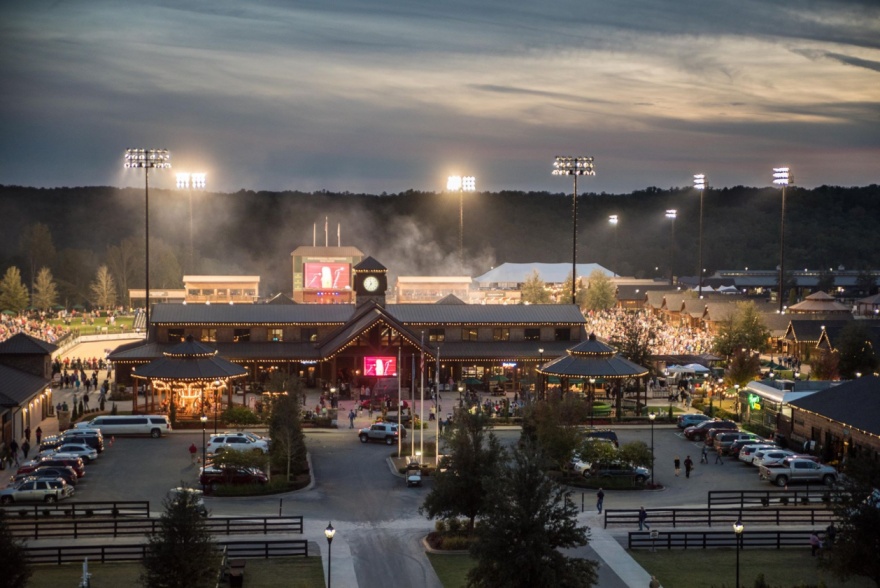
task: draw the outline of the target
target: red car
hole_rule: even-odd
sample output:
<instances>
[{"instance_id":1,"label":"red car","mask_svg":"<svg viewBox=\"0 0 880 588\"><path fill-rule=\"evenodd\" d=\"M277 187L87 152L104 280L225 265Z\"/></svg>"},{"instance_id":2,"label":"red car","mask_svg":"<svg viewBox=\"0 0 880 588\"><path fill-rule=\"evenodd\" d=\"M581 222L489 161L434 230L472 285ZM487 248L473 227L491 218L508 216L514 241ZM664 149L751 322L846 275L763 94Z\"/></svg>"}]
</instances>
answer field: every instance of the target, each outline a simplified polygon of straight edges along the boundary
<instances>
[{"instance_id":1,"label":"red car","mask_svg":"<svg viewBox=\"0 0 880 588\"><path fill-rule=\"evenodd\" d=\"M689 440L705 440L706 436L711 429L728 429L737 430L737 425L732 421L728 421L718 419L720 420L713 420L705 421L694 426L688 427L684 432L684 436Z\"/></svg>"},{"instance_id":2,"label":"red car","mask_svg":"<svg viewBox=\"0 0 880 588\"><path fill-rule=\"evenodd\" d=\"M218 486L222 484L265 484L269 481L265 473L256 468L218 468L209 466L203 470L199 478L199 483L204 487L213 490Z\"/></svg>"},{"instance_id":3,"label":"red car","mask_svg":"<svg viewBox=\"0 0 880 588\"><path fill-rule=\"evenodd\" d=\"M45 456L22 464L18 469L17 474L32 472L40 467L50 466L54 467L67 466L71 467L75 472L79 479L85 475L85 470L82 458L58 458L50 456Z\"/></svg>"}]
</instances>

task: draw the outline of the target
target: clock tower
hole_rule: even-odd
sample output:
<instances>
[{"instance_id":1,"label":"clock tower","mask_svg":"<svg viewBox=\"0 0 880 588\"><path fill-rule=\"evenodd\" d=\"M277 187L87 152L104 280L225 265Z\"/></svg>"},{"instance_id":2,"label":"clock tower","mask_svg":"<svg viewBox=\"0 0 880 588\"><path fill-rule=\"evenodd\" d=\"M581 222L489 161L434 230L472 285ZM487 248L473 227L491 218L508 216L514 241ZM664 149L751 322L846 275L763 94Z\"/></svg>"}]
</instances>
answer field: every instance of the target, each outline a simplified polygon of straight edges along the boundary
<instances>
[{"instance_id":1,"label":"clock tower","mask_svg":"<svg viewBox=\"0 0 880 588\"><path fill-rule=\"evenodd\" d=\"M371 257L367 257L353 267L354 279L354 289L357 299L357 305L369 300L373 300L384 307L387 288L387 269L380 263Z\"/></svg>"}]
</instances>

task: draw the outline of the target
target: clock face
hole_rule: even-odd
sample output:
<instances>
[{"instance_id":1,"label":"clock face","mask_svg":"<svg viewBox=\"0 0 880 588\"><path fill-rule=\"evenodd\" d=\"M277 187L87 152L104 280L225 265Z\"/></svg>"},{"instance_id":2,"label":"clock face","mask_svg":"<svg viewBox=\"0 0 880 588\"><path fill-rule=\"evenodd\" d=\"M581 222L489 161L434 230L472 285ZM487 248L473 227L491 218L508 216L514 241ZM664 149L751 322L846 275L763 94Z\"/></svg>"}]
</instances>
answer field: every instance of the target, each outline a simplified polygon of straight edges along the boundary
<instances>
[{"instance_id":1,"label":"clock face","mask_svg":"<svg viewBox=\"0 0 880 588\"><path fill-rule=\"evenodd\" d=\"M379 288L380 284L378 279L374 276L367 276L363 282L364 289L370 292L374 292Z\"/></svg>"}]
</instances>

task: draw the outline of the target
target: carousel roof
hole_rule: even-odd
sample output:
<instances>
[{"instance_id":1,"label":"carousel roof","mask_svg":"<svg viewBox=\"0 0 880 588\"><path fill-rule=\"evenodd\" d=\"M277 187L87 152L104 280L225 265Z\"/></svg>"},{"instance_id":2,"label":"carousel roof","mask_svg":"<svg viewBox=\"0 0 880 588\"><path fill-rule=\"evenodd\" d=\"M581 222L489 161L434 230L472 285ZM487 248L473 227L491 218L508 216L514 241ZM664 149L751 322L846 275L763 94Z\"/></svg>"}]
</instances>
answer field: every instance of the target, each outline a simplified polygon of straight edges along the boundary
<instances>
[{"instance_id":1,"label":"carousel roof","mask_svg":"<svg viewBox=\"0 0 880 588\"><path fill-rule=\"evenodd\" d=\"M622 378L646 375L649 370L632 362L617 354L614 348L598 340L594 334L590 334L589 339L567 350L567 355L558 358L543 365L537 372L548 376L586 378Z\"/></svg>"},{"instance_id":2,"label":"carousel roof","mask_svg":"<svg viewBox=\"0 0 880 588\"><path fill-rule=\"evenodd\" d=\"M163 357L157 359L144 366L138 366L132 373L132 377L150 380L209 380L235 378L243 377L247 374L247 370L241 366L218 356L218 351L194 340L190 335L185 341L163 352Z\"/></svg>"},{"instance_id":3,"label":"carousel roof","mask_svg":"<svg viewBox=\"0 0 880 588\"><path fill-rule=\"evenodd\" d=\"M822 291L818 291L806 297L805 300L788 308L789 313L849 313L850 309L837 301L834 297Z\"/></svg>"}]
</instances>

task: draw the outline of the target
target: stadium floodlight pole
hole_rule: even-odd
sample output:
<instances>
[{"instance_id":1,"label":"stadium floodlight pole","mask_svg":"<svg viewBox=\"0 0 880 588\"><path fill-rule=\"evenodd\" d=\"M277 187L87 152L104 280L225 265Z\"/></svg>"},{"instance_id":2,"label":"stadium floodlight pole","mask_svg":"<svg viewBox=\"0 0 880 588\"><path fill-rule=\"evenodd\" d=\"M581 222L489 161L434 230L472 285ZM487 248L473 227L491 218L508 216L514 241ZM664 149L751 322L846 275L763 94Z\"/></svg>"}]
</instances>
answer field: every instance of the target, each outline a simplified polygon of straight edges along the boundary
<instances>
[{"instance_id":1,"label":"stadium floodlight pole","mask_svg":"<svg viewBox=\"0 0 880 588\"><path fill-rule=\"evenodd\" d=\"M703 264L703 207L704 193L707 186L707 182L705 174L694 174L694 188L700 191L700 213L699 224L698 247L698 299L702 300L702 295L703 275L704 271Z\"/></svg>"},{"instance_id":2,"label":"stadium floodlight pole","mask_svg":"<svg viewBox=\"0 0 880 588\"><path fill-rule=\"evenodd\" d=\"M665 214L666 218L671 220L670 254L670 268L669 272L670 278L670 286L674 286L674 274L675 250L675 220L677 217L677 209L668 209Z\"/></svg>"},{"instance_id":3,"label":"stadium floodlight pole","mask_svg":"<svg viewBox=\"0 0 880 588\"><path fill-rule=\"evenodd\" d=\"M448 176L447 183L447 191L459 191L459 255L460 269L464 269L463 258L463 196L464 192L475 192L475 176Z\"/></svg>"},{"instance_id":4,"label":"stadium floodlight pole","mask_svg":"<svg viewBox=\"0 0 880 588\"><path fill-rule=\"evenodd\" d=\"M618 231L619 215L610 215L608 219L610 224L614 227L614 254L613 256L615 265L617 264L618 254ZM615 272L612 270L613 273L617 273L617 275L620 275L619 272Z\"/></svg>"},{"instance_id":5,"label":"stadium floodlight pole","mask_svg":"<svg viewBox=\"0 0 880 588\"><path fill-rule=\"evenodd\" d=\"M149 332L150 302L149 271L149 169L171 169L170 154L167 149L126 149L124 160L124 168L143 168L145 173L145 301L146 317L145 329Z\"/></svg>"},{"instance_id":6,"label":"stadium floodlight pole","mask_svg":"<svg viewBox=\"0 0 880 588\"><path fill-rule=\"evenodd\" d=\"M578 176L583 175L595 176L594 157L567 156L556 156L552 173L554 175L574 175L573 202L572 210L573 230L572 267L571 303L576 305L576 285L577 281L576 272L577 250L577 182Z\"/></svg>"},{"instance_id":7,"label":"stadium floodlight pole","mask_svg":"<svg viewBox=\"0 0 880 588\"><path fill-rule=\"evenodd\" d=\"M206 174L201 172L197 173L190 173L184 172L176 174L178 189L185 189L188 191L189 201L189 272L195 273L194 258L194 241L193 218L193 190L203 190L206 186Z\"/></svg>"},{"instance_id":8,"label":"stadium floodlight pole","mask_svg":"<svg viewBox=\"0 0 880 588\"><path fill-rule=\"evenodd\" d=\"M781 186L782 190L781 220L780 229L780 249L778 307L780 315L784 309L783 291L784 289L784 275L785 229L785 210L786 188L788 185L794 182L793 175L789 167L773 168L773 184Z\"/></svg>"}]
</instances>

